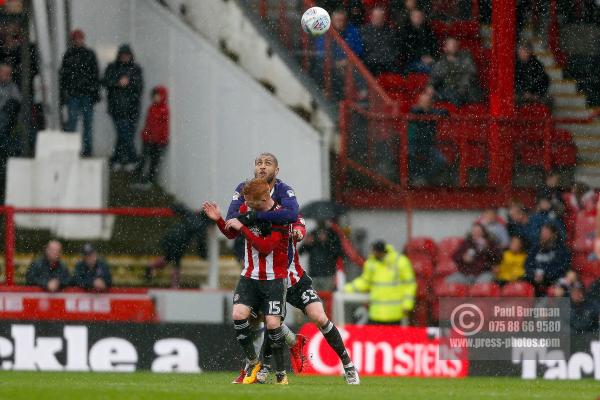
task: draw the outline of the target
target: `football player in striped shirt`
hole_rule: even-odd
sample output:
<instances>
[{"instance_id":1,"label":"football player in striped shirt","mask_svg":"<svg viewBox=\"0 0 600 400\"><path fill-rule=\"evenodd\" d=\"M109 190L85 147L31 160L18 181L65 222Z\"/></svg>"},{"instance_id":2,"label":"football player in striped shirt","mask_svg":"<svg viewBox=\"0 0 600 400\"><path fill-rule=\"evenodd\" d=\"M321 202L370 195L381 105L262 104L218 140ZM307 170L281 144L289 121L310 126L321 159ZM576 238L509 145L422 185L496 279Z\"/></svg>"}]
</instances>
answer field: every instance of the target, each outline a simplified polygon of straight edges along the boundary
<instances>
[{"instance_id":1,"label":"football player in striped shirt","mask_svg":"<svg viewBox=\"0 0 600 400\"><path fill-rule=\"evenodd\" d=\"M297 221L299 213L299 207L294 189L276 177L279 172L278 159L271 153L265 152L258 155L254 162L254 178L264 178L270 186L270 194L274 201L281 206L274 210L262 211L249 210L245 207L243 191L245 181L238 184L234 191L232 199L227 211L226 222L236 218L245 225L249 227L258 224L265 223L288 224ZM301 361L303 338L298 338L284 323L282 327L285 333L286 342L290 348L290 357L293 364L301 368L302 360ZM261 320L250 319L251 326L255 340L255 347L258 351L263 347L264 329ZM245 367L232 383L242 383L245 376ZM304 235L294 226L293 235L296 240L300 241Z\"/></svg>"},{"instance_id":2,"label":"football player in striped shirt","mask_svg":"<svg viewBox=\"0 0 600 400\"><path fill-rule=\"evenodd\" d=\"M317 326L330 346L336 353L340 359L344 370L344 376L347 384L360 384L360 378L354 365L350 358L338 329L326 315L321 298L312 286L312 281L301 265L296 247L298 235L304 236L305 232L304 221L301 216L293 226L298 233L291 241L291 260L288 270L288 286L286 298L287 303L300 310ZM257 382L264 383L268 378L269 370L270 340L266 337L263 358L263 366L257 374ZM303 366L301 357L300 363L295 362L296 371L300 372ZM295 335L298 341L303 341L306 339L301 335ZM301 353L304 344L300 346Z\"/></svg>"},{"instance_id":3,"label":"football player in striped shirt","mask_svg":"<svg viewBox=\"0 0 600 400\"><path fill-rule=\"evenodd\" d=\"M288 248L292 229L290 224L274 225L260 230L256 225L250 229L235 218L226 223L223 219L217 204L206 202L203 206L206 215L215 222L224 235L230 239L242 234L246 240L246 251L243 269L234 294L233 318L237 339L247 358L246 376L243 381L244 384L253 383L261 366L254 347L252 333L249 320L251 313L260 311L264 314L275 366L277 384L287 384L288 381L284 366L283 354L285 343L282 321L285 315L285 309L289 261ZM281 208L271 199L270 187L265 179L255 178L244 185L243 191L246 207L257 212L271 211Z\"/></svg>"}]
</instances>

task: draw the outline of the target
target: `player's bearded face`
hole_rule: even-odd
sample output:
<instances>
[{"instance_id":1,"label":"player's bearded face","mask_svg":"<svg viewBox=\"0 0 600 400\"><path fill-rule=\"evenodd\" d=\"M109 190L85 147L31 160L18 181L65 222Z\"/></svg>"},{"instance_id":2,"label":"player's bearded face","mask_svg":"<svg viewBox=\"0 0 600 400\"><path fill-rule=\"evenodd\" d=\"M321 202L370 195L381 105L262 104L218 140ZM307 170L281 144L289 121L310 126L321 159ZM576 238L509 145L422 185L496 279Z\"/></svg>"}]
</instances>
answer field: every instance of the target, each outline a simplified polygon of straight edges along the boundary
<instances>
[{"instance_id":1,"label":"player's bearded face","mask_svg":"<svg viewBox=\"0 0 600 400\"><path fill-rule=\"evenodd\" d=\"M261 156L255 160L255 177L264 179L270 184L272 184L279 170L275 162L272 157L266 156Z\"/></svg>"}]
</instances>

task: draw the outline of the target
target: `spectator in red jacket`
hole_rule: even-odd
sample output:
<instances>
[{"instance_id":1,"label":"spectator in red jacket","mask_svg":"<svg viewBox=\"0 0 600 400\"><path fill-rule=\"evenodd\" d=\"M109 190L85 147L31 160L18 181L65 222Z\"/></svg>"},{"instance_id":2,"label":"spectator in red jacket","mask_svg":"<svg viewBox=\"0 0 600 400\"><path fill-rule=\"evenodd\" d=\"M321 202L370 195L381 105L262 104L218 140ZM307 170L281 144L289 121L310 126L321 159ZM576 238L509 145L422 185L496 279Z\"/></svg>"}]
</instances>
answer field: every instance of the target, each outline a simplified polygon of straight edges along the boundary
<instances>
[{"instance_id":1,"label":"spectator in red jacket","mask_svg":"<svg viewBox=\"0 0 600 400\"><path fill-rule=\"evenodd\" d=\"M169 119L168 92L166 87L162 86L156 86L152 91L152 103L148 110L145 125L141 133L143 145L142 156L136 170L137 175L140 177L140 182L135 186L141 189L149 189L155 181L162 156L169 140Z\"/></svg>"},{"instance_id":2,"label":"spectator in red jacket","mask_svg":"<svg viewBox=\"0 0 600 400\"><path fill-rule=\"evenodd\" d=\"M501 259L501 254L494 240L488 233L483 225L479 223L474 223L466 239L453 255L453 259L457 266L458 271L450 275L446 278L446 282L464 284L485 283L492 282L494 278L493 270L499 263Z\"/></svg>"}]
</instances>

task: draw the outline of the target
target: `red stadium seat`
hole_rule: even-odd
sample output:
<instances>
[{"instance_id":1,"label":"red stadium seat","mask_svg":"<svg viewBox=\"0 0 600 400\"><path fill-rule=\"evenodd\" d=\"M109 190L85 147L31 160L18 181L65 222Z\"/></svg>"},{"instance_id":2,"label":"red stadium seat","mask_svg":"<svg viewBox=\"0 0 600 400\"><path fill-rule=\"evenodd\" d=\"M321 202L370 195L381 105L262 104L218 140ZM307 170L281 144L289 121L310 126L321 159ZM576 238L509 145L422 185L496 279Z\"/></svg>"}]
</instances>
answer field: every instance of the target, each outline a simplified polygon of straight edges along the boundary
<instances>
[{"instance_id":1,"label":"red stadium seat","mask_svg":"<svg viewBox=\"0 0 600 400\"><path fill-rule=\"evenodd\" d=\"M436 140L438 148L444 156L449 165L454 165L458 160L458 144L459 142L458 137L452 126L452 123L448 120L440 120L437 125L437 131ZM456 110L455 106L452 107Z\"/></svg>"},{"instance_id":2,"label":"red stadium seat","mask_svg":"<svg viewBox=\"0 0 600 400\"><path fill-rule=\"evenodd\" d=\"M464 239L463 237L456 236L454 237L448 237L441 240L438 245L438 254L439 254L438 258L439 262L446 261L452 261L452 257L457 248L463 243Z\"/></svg>"},{"instance_id":3,"label":"red stadium seat","mask_svg":"<svg viewBox=\"0 0 600 400\"><path fill-rule=\"evenodd\" d=\"M500 297L500 288L498 284L494 283L477 283L469 287L469 296L474 297Z\"/></svg>"},{"instance_id":4,"label":"red stadium seat","mask_svg":"<svg viewBox=\"0 0 600 400\"><path fill-rule=\"evenodd\" d=\"M415 254L427 255L434 263L437 258L438 250L437 245L433 239L429 237L415 237L406 243L405 249L405 253L410 257Z\"/></svg>"},{"instance_id":5,"label":"red stadium seat","mask_svg":"<svg viewBox=\"0 0 600 400\"><path fill-rule=\"evenodd\" d=\"M403 76L399 74L391 73L385 73L380 75L377 79L379 84L387 91L385 92L401 91L405 90L405 80Z\"/></svg>"},{"instance_id":6,"label":"red stadium seat","mask_svg":"<svg viewBox=\"0 0 600 400\"><path fill-rule=\"evenodd\" d=\"M432 319L436 322L439 318L439 298L444 297L467 297L468 289L466 285L459 284L453 283L446 283L444 279L441 279L435 279L433 287L434 297L431 309L432 313Z\"/></svg>"},{"instance_id":7,"label":"red stadium seat","mask_svg":"<svg viewBox=\"0 0 600 400\"><path fill-rule=\"evenodd\" d=\"M434 290L435 297L466 297L468 292L468 286L456 283L448 283L443 279L437 279L434 283L433 292Z\"/></svg>"},{"instance_id":8,"label":"red stadium seat","mask_svg":"<svg viewBox=\"0 0 600 400\"><path fill-rule=\"evenodd\" d=\"M439 261L434 270L434 275L437 277L445 277L454 273L458 271L455 262L449 259L447 260Z\"/></svg>"},{"instance_id":9,"label":"red stadium seat","mask_svg":"<svg viewBox=\"0 0 600 400\"><path fill-rule=\"evenodd\" d=\"M433 274L433 262L429 256L425 254L413 254L408 256L409 258L416 276L426 280L430 278Z\"/></svg>"},{"instance_id":10,"label":"red stadium seat","mask_svg":"<svg viewBox=\"0 0 600 400\"><path fill-rule=\"evenodd\" d=\"M460 106L460 110L461 114L465 115L484 116L488 114L489 113L487 104L478 103L474 103L472 104L467 104L461 107Z\"/></svg>"},{"instance_id":11,"label":"red stadium seat","mask_svg":"<svg viewBox=\"0 0 600 400\"><path fill-rule=\"evenodd\" d=\"M420 73L412 73L407 76L405 80L405 87L409 96L413 98L424 91L429 81L429 75Z\"/></svg>"},{"instance_id":12,"label":"red stadium seat","mask_svg":"<svg viewBox=\"0 0 600 400\"><path fill-rule=\"evenodd\" d=\"M452 103L448 102L436 102L432 108L445 110L448 111L450 114L454 114L458 112L458 107Z\"/></svg>"},{"instance_id":13,"label":"red stadium seat","mask_svg":"<svg viewBox=\"0 0 600 400\"><path fill-rule=\"evenodd\" d=\"M533 103L517 107L516 111L518 115L525 117L534 117L545 118L551 116L552 113L550 108L547 105L538 103Z\"/></svg>"},{"instance_id":14,"label":"red stadium seat","mask_svg":"<svg viewBox=\"0 0 600 400\"><path fill-rule=\"evenodd\" d=\"M553 133L553 142L557 143L558 144L572 144L575 142L574 141L572 133L566 130L562 129L555 129Z\"/></svg>"},{"instance_id":15,"label":"red stadium seat","mask_svg":"<svg viewBox=\"0 0 600 400\"><path fill-rule=\"evenodd\" d=\"M534 297L534 293L535 291L533 286L527 282L521 281L508 283L502 287L501 292L501 297Z\"/></svg>"},{"instance_id":16,"label":"red stadium seat","mask_svg":"<svg viewBox=\"0 0 600 400\"><path fill-rule=\"evenodd\" d=\"M573 257L573 261L572 265L574 270L578 273L580 278L586 287L590 285L593 282L600 278L600 261L596 260L589 260L589 253L578 253Z\"/></svg>"},{"instance_id":17,"label":"red stadium seat","mask_svg":"<svg viewBox=\"0 0 600 400\"><path fill-rule=\"evenodd\" d=\"M568 145L559 146L557 145L553 146L552 151L552 160L553 166L559 167L563 167L574 168L577 163L577 148L573 143Z\"/></svg>"}]
</instances>

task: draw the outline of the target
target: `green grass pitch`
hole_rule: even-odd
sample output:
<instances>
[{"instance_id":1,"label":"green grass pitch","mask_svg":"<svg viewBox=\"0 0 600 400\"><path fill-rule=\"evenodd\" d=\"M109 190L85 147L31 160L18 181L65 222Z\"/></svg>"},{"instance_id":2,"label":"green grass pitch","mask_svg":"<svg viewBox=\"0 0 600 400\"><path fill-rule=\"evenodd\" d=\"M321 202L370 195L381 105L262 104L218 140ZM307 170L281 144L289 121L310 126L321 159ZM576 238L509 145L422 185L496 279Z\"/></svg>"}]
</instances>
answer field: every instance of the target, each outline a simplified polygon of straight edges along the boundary
<instances>
[{"instance_id":1,"label":"green grass pitch","mask_svg":"<svg viewBox=\"0 0 600 400\"><path fill-rule=\"evenodd\" d=\"M97 400L179 400L187 399L202 400L219 399L252 400L256 399L309 400L325 399L330 400L384 400L393 399L426 400L539 399L548 400L559 399L582 400L596 400L600 394L600 382L589 379L578 381L546 381L542 380L526 381L516 378L420 379L412 378L363 378L361 386L347 386L341 377L299 376L290 375L290 386L262 385L233 385L229 382L235 377L235 373L207 373L195 375L139 373L125 374L14 372L0 372L0 400L23 400L43 399L48 400Z\"/></svg>"}]
</instances>

